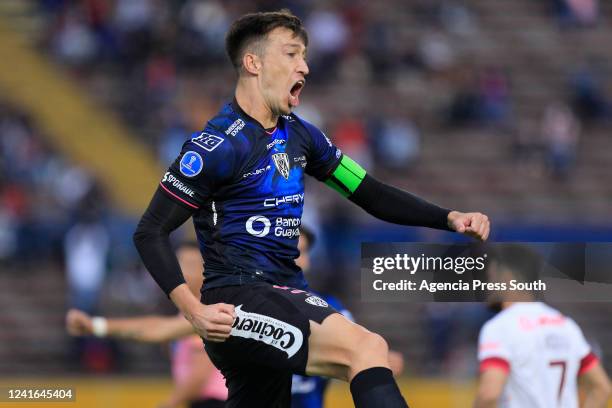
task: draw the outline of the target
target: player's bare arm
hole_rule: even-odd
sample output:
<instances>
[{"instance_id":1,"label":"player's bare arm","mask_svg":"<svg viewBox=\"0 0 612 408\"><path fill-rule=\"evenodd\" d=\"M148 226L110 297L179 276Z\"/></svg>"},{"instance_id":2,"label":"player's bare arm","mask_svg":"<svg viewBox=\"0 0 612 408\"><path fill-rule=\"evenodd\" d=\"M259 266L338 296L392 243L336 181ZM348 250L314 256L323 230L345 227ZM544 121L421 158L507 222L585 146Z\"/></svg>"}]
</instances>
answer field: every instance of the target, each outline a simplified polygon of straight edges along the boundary
<instances>
[{"instance_id":1,"label":"player's bare arm","mask_svg":"<svg viewBox=\"0 0 612 408\"><path fill-rule=\"evenodd\" d=\"M100 335L143 342L157 343L174 340L194 333L194 329L190 323L181 316L148 316L128 318L111 318L93 317L79 310L71 309L66 316L66 328L69 334L73 336ZM103 319L105 327L101 333L97 333L94 323L95 319Z\"/></svg>"},{"instance_id":2,"label":"player's bare arm","mask_svg":"<svg viewBox=\"0 0 612 408\"><path fill-rule=\"evenodd\" d=\"M474 408L493 408L497 407L497 403L502 393L508 378L508 373L504 370L495 367L491 367L482 372L479 379L476 397L474 404Z\"/></svg>"},{"instance_id":3,"label":"player's bare arm","mask_svg":"<svg viewBox=\"0 0 612 408\"><path fill-rule=\"evenodd\" d=\"M578 382L579 388L584 397L582 408L605 408L612 392L610 381L604 369L600 363L596 361L589 370L579 375Z\"/></svg>"}]
</instances>

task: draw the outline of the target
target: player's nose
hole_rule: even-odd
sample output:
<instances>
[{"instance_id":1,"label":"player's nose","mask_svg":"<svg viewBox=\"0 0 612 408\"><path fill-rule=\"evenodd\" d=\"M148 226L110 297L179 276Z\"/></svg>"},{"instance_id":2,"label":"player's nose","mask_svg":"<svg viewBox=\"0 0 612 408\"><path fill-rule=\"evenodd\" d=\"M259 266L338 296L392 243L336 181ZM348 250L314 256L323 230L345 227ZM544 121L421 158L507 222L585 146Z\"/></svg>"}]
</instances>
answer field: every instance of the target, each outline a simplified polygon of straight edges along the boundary
<instances>
[{"instance_id":1,"label":"player's nose","mask_svg":"<svg viewBox=\"0 0 612 408\"><path fill-rule=\"evenodd\" d=\"M301 61L299 65L298 66L297 71L304 76L308 75L309 73L309 68L307 63L305 59L301 59Z\"/></svg>"}]
</instances>

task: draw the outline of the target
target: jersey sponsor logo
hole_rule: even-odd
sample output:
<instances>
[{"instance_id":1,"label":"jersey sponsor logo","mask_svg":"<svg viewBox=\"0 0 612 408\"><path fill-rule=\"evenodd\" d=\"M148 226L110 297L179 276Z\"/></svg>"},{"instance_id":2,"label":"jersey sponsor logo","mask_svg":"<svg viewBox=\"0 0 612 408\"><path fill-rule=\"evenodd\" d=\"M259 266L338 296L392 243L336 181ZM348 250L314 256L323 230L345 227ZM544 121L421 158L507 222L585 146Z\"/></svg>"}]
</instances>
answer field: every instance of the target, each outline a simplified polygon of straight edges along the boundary
<instances>
[{"instance_id":1,"label":"jersey sponsor logo","mask_svg":"<svg viewBox=\"0 0 612 408\"><path fill-rule=\"evenodd\" d=\"M203 131L200 135L192 139L192 142L207 151L211 152L219 146L225 139L221 138L221 137L204 132Z\"/></svg>"},{"instance_id":2,"label":"jersey sponsor logo","mask_svg":"<svg viewBox=\"0 0 612 408\"><path fill-rule=\"evenodd\" d=\"M245 126L245 122L241 119L237 119L237 120L233 122L230 126L225 132L226 135L236 136Z\"/></svg>"},{"instance_id":3,"label":"jersey sponsor logo","mask_svg":"<svg viewBox=\"0 0 612 408\"><path fill-rule=\"evenodd\" d=\"M256 170L252 172L250 172L243 174L243 178L247 178L249 177L258 175L267 171L271 169L271 165L268 165L268 166Z\"/></svg>"},{"instance_id":4,"label":"jersey sponsor logo","mask_svg":"<svg viewBox=\"0 0 612 408\"><path fill-rule=\"evenodd\" d=\"M294 238L299 237L300 233L299 228L301 224L301 218L291 218L279 217L276 218L273 232L275 237L283 237L291 239ZM245 226L248 233L256 237L264 237L268 235L272 226L272 224L270 220L264 216L260 215L255 215L248 219Z\"/></svg>"},{"instance_id":5,"label":"jersey sponsor logo","mask_svg":"<svg viewBox=\"0 0 612 408\"><path fill-rule=\"evenodd\" d=\"M285 196L268 198L264 200L264 207L276 207L281 206L285 204L301 204L304 200L304 192L299 194L289 195Z\"/></svg>"},{"instance_id":6,"label":"jersey sponsor logo","mask_svg":"<svg viewBox=\"0 0 612 408\"><path fill-rule=\"evenodd\" d=\"M274 139L273 141L266 145L268 151L269 150L276 145L282 144L285 143L285 140L281 139Z\"/></svg>"},{"instance_id":7,"label":"jersey sponsor logo","mask_svg":"<svg viewBox=\"0 0 612 408\"><path fill-rule=\"evenodd\" d=\"M202 171L203 167L203 161L201 156L197 153L193 151L187 151L181 159L180 164L180 172L184 175L188 177L194 177L198 175Z\"/></svg>"},{"instance_id":8,"label":"jersey sponsor logo","mask_svg":"<svg viewBox=\"0 0 612 408\"><path fill-rule=\"evenodd\" d=\"M230 333L232 336L255 340L269 345L287 354L289 358L293 357L299 350L303 343L303 333L296 327L290 324L272 317L260 314L248 312L242 310L243 305L238 305L235 309L236 316Z\"/></svg>"},{"instance_id":9,"label":"jersey sponsor logo","mask_svg":"<svg viewBox=\"0 0 612 408\"><path fill-rule=\"evenodd\" d=\"M162 179L162 183L166 183L170 185L175 189L187 195L192 198L194 197L195 191L190 188L183 183L173 175L169 172L166 172Z\"/></svg>"},{"instance_id":10,"label":"jersey sponsor logo","mask_svg":"<svg viewBox=\"0 0 612 408\"><path fill-rule=\"evenodd\" d=\"M305 301L310 304L315 306L324 307L328 307L328 303L324 300L317 296L311 296L307 298L306 297Z\"/></svg>"},{"instance_id":11,"label":"jersey sponsor logo","mask_svg":"<svg viewBox=\"0 0 612 408\"><path fill-rule=\"evenodd\" d=\"M301 224L301 218L290 218L278 217L275 222L274 235L277 237L283 237L291 239L299 237L300 233L300 229L299 228Z\"/></svg>"},{"instance_id":12,"label":"jersey sponsor logo","mask_svg":"<svg viewBox=\"0 0 612 408\"><path fill-rule=\"evenodd\" d=\"M288 155L285 153L276 153L272 155L272 158L278 171L284 178L288 180L289 176L289 162Z\"/></svg>"},{"instance_id":13,"label":"jersey sponsor logo","mask_svg":"<svg viewBox=\"0 0 612 408\"><path fill-rule=\"evenodd\" d=\"M248 233L256 237L263 237L267 235L270 230L271 224L270 220L265 217L260 215L256 215L249 218L246 223L246 229Z\"/></svg>"}]
</instances>

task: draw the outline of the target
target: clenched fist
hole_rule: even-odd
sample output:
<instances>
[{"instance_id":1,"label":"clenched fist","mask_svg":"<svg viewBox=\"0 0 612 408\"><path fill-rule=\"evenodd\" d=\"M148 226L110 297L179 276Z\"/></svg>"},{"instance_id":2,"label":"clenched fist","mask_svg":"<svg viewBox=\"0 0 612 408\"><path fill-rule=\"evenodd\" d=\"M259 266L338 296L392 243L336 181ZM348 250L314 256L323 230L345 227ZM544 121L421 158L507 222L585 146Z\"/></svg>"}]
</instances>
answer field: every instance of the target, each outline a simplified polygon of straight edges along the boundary
<instances>
[{"instance_id":1,"label":"clenched fist","mask_svg":"<svg viewBox=\"0 0 612 408\"><path fill-rule=\"evenodd\" d=\"M482 241L486 241L490 232L490 223L488 217L481 213L476 212L470 213L464 213L456 211L451 211L448 216L448 224L451 229L458 232Z\"/></svg>"},{"instance_id":2,"label":"clenched fist","mask_svg":"<svg viewBox=\"0 0 612 408\"><path fill-rule=\"evenodd\" d=\"M212 342L223 342L229 337L235 317L234 305L220 303L211 305L201 305L190 313L185 316L193 326L195 331L202 337Z\"/></svg>"}]
</instances>

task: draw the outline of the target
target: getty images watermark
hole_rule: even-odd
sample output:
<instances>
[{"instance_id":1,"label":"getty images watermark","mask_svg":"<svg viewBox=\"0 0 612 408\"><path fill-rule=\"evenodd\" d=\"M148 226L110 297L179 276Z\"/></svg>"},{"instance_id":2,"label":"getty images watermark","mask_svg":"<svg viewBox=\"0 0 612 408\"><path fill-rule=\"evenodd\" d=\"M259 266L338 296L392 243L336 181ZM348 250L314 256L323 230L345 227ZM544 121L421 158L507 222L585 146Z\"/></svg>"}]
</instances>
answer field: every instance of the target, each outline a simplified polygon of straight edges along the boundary
<instances>
[{"instance_id":1,"label":"getty images watermark","mask_svg":"<svg viewBox=\"0 0 612 408\"><path fill-rule=\"evenodd\" d=\"M517 300L535 297L555 301L612 301L612 280L606 266L612 264L612 244L527 243L479 244L457 244L453 245L402 243L363 243L362 248L361 278L363 299L367 301L405 301L409 302L436 301L485 301L497 292L512 293Z\"/></svg>"},{"instance_id":2,"label":"getty images watermark","mask_svg":"<svg viewBox=\"0 0 612 408\"><path fill-rule=\"evenodd\" d=\"M389 270L402 271L414 276L419 270L422 275L430 275L434 272L442 271L446 273L454 273L458 275L462 275L467 272L482 272L486 270L487 253L477 257L469 256L447 257L435 256L426 256L422 253L418 256L413 256L403 253L388 257L377 257L372 260L372 273L380 275ZM379 291L418 291L427 291L433 293L440 291L472 291L491 290L500 291L504 290L519 291L546 291L546 284L541 278L534 281L524 282L517 279L510 279L506 282L491 282L479 279L435 282L426 278L418 280L402 279L398 281L387 282L381 278L373 281L373 289Z\"/></svg>"}]
</instances>

